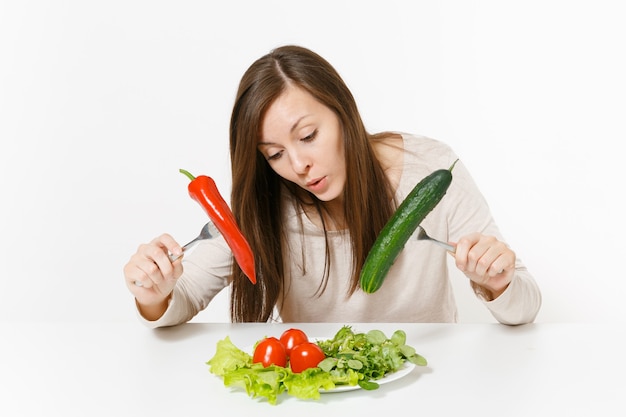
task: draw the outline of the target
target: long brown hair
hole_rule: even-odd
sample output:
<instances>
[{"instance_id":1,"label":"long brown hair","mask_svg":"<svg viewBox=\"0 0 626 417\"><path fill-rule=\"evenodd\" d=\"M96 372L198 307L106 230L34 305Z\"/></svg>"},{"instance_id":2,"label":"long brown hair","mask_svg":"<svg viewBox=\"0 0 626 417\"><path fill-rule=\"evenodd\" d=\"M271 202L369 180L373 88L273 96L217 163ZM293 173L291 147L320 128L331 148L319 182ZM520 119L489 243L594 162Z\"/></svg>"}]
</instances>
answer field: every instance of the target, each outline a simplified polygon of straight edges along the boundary
<instances>
[{"instance_id":1,"label":"long brown hair","mask_svg":"<svg viewBox=\"0 0 626 417\"><path fill-rule=\"evenodd\" d=\"M243 75L238 89L230 123L230 146L232 181L231 205L234 214L255 255L257 275L257 285L251 284L239 268L234 264L231 298L231 321L236 322L264 322L270 319L283 288L284 266L283 252L284 232L283 228L284 220L281 208L281 193L288 192L301 204L298 187L282 178L274 172L257 148L263 118L270 104L291 84L302 88L336 113L342 126L346 160L345 211L345 222L350 234L353 256L353 270L350 294L358 289L360 269L377 235L393 212L393 196L389 182L371 146L372 135L367 132L352 94L335 69L318 54L298 46L289 45L277 48L254 62ZM320 279L320 288L323 292L331 260L327 245L325 274ZM311 194L310 198L320 214L324 208L324 203Z\"/></svg>"}]
</instances>

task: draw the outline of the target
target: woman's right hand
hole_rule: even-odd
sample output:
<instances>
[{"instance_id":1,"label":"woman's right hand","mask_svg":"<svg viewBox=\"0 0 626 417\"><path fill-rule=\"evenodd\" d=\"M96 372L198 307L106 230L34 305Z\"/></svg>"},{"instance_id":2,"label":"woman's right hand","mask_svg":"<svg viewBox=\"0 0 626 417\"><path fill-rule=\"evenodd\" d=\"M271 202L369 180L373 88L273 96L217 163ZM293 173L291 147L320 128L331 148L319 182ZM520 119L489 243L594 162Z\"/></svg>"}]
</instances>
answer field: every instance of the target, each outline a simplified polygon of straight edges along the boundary
<instances>
[{"instance_id":1,"label":"woman's right hand","mask_svg":"<svg viewBox=\"0 0 626 417\"><path fill-rule=\"evenodd\" d=\"M139 246L136 253L132 255L129 261L124 267L125 282L130 292L134 295L142 315L149 320L156 320L164 313L167 307L168 299L178 279L182 274L182 256L172 262L167 254L182 255L182 247L168 234L163 234L150 242Z\"/></svg>"}]
</instances>

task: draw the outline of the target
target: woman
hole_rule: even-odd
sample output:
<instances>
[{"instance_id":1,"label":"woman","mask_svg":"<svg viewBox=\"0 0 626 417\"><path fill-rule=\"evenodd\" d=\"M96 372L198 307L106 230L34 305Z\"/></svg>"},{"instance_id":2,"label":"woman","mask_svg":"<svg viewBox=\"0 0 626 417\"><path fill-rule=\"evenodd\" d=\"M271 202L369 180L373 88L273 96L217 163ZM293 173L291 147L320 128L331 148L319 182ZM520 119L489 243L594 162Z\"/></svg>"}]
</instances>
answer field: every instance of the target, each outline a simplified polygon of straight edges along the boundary
<instances>
[{"instance_id":1,"label":"woman","mask_svg":"<svg viewBox=\"0 0 626 417\"><path fill-rule=\"evenodd\" d=\"M257 285L252 285L234 261L223 237L202 242L192 253L172 263L166 253L181 254L181 247L168 233L140 246L124 268L126 284L135 298L141 319L152 328L186 322L203 309L219 291L231 284L231 319L236 322L262 322L277 318L286 322L457 322L457 310L448 274L447 252L432 243L410 239L389 272L381 289L369 295L359 289L359 271L380 230L415 184L436 169L450 167L457 157L447 145L429 138L393 132L367 133L352 95L334 68L320 56L300 46L283 46L255 61L242 77L231 117L230 146L232 176L232 210L256 257ZM471 288L498 321L507 325L533 322L541 305L541 294L532 276L504 241L483 198L461 161L454 166L452 183L443 199L422 223L430 234L456 243L455 264L468 277Z\"/></svg>"}]
</instances>

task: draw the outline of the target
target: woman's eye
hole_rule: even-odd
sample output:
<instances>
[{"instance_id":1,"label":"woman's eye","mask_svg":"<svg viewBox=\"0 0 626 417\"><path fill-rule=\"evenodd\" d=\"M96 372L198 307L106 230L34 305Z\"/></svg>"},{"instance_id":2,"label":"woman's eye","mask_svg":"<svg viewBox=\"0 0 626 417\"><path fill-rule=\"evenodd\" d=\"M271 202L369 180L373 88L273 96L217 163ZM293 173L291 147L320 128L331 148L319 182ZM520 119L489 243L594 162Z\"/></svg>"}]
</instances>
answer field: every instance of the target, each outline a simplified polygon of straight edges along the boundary
<instances>
[{"instance_id":1,"label":"woman's eye","mask_svg":"<svg viewBox=\"0 0 626 417\"><path fill-rule=\"evenodd\" d=\"M279 159L282 155L282 150L281 152L277 152L273 154L269 155L268 155L266 159L269 161L275 160Z\"/></svg>"},{"instance_id":2,"label":"woman's eye","mask_svg":"<svg viewBox=\"0 0 626 417\"><path fill-rule=\"evenodd\" d=\"M312 132L312 133L301 139L304 142L308 142L314 140L317 135L318 132L317 129Z\"/></svg>"}]
</instances>

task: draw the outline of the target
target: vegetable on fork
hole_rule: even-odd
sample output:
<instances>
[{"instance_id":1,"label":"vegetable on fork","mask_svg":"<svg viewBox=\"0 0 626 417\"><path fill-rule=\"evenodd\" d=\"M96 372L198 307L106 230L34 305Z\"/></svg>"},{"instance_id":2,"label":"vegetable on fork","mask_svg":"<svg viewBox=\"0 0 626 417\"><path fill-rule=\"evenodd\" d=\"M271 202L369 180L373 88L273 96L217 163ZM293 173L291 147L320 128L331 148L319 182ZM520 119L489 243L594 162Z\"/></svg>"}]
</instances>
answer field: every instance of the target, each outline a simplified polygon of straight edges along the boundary
<instances>
[{"instance_id":1,"label":"vegetable on fork","mask_svg":"<svg viewBox=\"0 0 626 417\"><path fill-rule=\"evenodd\" d=\"M371 249L362 268L360 276L360 286L367 293L373 293L381 287L389 270L411 236L422 221L436 206L446 193L452 181L452 170L457 163L458 159L447 169L438 169L420 181L405 198L380 232Z\"/></svg>"},{"instance_id":2,"label":"vegetable on fork","mask_svg":"<svg viewBox=\"0 0 626 417\"><path fill-rule=\"evenodd\" d=\"M237 263L244 273L253 284L256 284L255 262L253 254L248 242L241 232L233 214L228 205L219 192L213 179L205 175L194 176L184 169L178 170L188 177L191 181L188 186L189 195L200 204L223 236L230 247Z\"/></svg>"}]
</instances>

